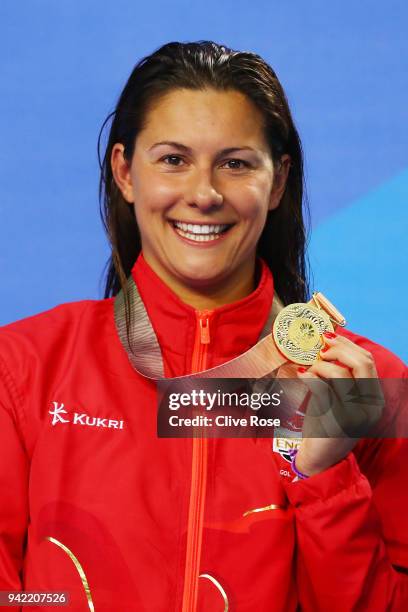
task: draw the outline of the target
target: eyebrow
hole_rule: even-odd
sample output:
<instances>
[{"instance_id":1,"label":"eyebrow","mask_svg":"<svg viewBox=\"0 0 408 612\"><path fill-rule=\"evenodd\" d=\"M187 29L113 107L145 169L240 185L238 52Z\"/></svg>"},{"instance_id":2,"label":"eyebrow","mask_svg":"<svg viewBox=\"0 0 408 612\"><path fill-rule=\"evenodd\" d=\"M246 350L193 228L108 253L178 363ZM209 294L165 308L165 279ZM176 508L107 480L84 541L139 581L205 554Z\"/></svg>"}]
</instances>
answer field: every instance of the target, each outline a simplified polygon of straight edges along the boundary
<instances>
[{"instance_id":1,"label":"eyebrow","mask_svg":"<svg viewBox=\"0 0 408 612\"><path fill-rule=\"evenodd\" d=\"M190 147L174 141L162 141L157 143L156 143L147 150L150 151L156 147L163 145L168 145L183 151L189 154L193 153ZM248 150L251 151L256 152L256 150L248 146L242 147L231 147L225 148L219 151L217 155L226 155L238 151Z\"/></svg>"}]
</instances>

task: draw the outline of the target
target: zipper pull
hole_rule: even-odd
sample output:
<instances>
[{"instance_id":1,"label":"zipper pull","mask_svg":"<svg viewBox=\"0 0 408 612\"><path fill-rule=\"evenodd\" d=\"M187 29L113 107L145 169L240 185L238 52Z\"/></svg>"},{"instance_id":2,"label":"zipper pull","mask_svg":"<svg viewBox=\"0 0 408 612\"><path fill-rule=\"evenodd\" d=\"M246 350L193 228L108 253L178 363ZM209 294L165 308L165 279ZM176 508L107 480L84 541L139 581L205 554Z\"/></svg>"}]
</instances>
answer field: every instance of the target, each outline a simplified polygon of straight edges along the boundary
<instances>
[{"instance_id":1,"label":"zipper pull","mask_svg":"<svg viewBox=\"0 0 408 612\"><path fill-rule=\"evenodd\" d=\"M204 311L198 314L199 318L200 332L200 338L201 344L210 344L210 324L209 326L210 316L208 315L212 314L212 311Z\"/></svg>"}]
</instances>

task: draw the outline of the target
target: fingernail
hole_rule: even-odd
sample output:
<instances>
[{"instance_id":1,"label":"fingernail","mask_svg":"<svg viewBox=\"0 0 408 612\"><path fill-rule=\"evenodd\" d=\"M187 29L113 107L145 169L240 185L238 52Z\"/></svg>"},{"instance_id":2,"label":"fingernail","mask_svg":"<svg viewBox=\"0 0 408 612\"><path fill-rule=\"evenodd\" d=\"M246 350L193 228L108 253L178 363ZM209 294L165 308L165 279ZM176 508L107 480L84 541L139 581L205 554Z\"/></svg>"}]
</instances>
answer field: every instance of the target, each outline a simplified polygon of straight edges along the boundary
<instances>
[{"instance_id":1,"label":"fingernail","mask_svg":"<svg viewBox=\"0 0 408 612\"><path fill-rule=\"evenodd\" d=\"M329 332L324 332L323 335L328 338L331 339L335 338L337 335L336 333L332 332L331 332L327 331Z\"/></svg>"},{"instance_id":2,"label":"fingernail","mask_svg":"<svg viewBox=\"0 0 408 612\"><path fill-rule=\"evenodd\" d=\"M299 367L298 370L299 373L304 373L308 370L304 367Z\"/></svg>"},{"instance_id":3,"label":"fingernail","mask_svg":"<svg viewBox=\"0 0 408 612\"><path fill-rule=\"evenodd\" d=\"M328 346L324 346L320 351L320 352L324 352L328 350L330 347Z\"/></svg>"}]
</instances>

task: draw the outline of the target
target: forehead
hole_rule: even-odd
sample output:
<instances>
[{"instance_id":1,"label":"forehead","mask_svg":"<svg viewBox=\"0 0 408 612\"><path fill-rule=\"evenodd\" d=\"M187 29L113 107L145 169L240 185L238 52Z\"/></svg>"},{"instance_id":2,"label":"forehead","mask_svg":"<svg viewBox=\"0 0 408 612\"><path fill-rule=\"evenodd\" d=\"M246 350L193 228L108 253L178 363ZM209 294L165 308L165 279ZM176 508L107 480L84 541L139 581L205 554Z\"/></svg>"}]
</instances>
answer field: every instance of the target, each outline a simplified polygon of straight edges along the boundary
<instances>
[{"instance_id":1,"label":"forehead","mask_svg":"<svg viewBox=\"0 0 408 612\"><path fill-rule=\"evenodd\" d=\"M267 147L263 127L264 123L262 113L246 95L236 90L219 91L212 89L197 90L175 89L158 98L149 108L146 115L144 128L139 135L145 142L158 139L180 140L184 138L199 138L201 143L204 136L209 141L222 140L224 144L226 139L237 141L240 146L252 144L261 148Z\"/></svg>"}]
</instances>

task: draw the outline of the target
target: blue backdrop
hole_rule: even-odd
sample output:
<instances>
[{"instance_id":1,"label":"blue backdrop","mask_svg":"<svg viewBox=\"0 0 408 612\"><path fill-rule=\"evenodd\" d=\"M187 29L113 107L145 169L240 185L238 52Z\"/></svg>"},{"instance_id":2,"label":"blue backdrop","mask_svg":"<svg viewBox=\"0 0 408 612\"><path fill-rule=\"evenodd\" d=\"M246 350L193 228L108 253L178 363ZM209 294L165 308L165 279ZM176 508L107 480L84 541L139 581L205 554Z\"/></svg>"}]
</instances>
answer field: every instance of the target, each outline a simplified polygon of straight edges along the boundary
<instances>
[{"instance_id":1,"label":"blue backdrop","mask_svg":"<svg viewBox=\"0 0 408 612\"><path fill-rule=\"evenodd\" d=\"M109 252L98 214L96 141L100 125L117 98L135 62L167 41L211 39L238 49L258 52L274 67L286 90L305 149L307 182L314 229L310 249L315 288L322 290L347 316L349 328L382 344L408 360L406 337L408 198L408 73L406 69L408 5L402 1L293 1L289 3L259 0L255 2L208 0L203 4L180 0L146 3L124 0L108 3L65 0L32 0L23 4L5 0L0 3L1 92L0 113L2 139L0 173L1 239L0 264L1 276L0 325L39 312L65 301L102 297L101 272Z\"/></svg>"}]
</instances>

